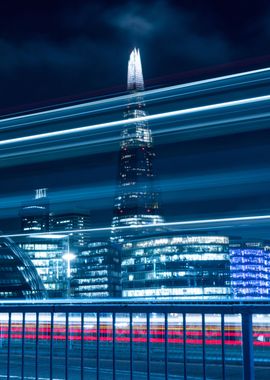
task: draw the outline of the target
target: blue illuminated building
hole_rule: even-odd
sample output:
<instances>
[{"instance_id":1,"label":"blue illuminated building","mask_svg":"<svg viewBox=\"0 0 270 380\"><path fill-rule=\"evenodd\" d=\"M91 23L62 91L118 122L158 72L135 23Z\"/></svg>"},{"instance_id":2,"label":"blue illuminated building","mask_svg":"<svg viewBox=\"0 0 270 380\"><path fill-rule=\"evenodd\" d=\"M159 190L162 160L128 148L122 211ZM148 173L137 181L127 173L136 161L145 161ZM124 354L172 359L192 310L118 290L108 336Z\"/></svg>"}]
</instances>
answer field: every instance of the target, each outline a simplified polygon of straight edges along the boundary
<instances>
[{"instance_id":1,"label":"blue illuminated building","mask_svg":"<svg viewBox=\"0 0 270 380\"><path fill-rule=\"evenodd\" d=\"M78 212L71 212L69 213L59 214L55 214L51 215L50 220L50 231L52 232L68 233L69 240L70 249L76 253L79 247L86 247L89 241L89 234L83 230L89 229L91 225L90 220L90 215L86 213ZM67 232L71 230L78 232L69 233Z\"/></svg>"},{"instance_id":2,"label":"blue illuminated building","mask_svg":"<svg viewBox=\"0 0 270 380\"><path fill-rule=\"evenodd\" d=\"M229 245L229 239L223 236L193 235L180 235L175 232L171 233L140 238L124 242L122 250L122 297L162 297L195 299L214 299L227 298L231 297L230 276Z\"/></svg>"},{"instance_id":3,"label":"blue illuminated building","mask_svg":"<svg viewBox=\"0 0 270 380\"><path fill-rule=\"evenodd\" d=\"M122 244L126 239L149 232L148 225L162 223L163 219L160 214L158 195L154 187L154 178L153 161L155 157L153 146L152 132L147 123L144 119L147 115L143 98L141 93L144 89L144 83L141 63L140 54L138 49L134 49L131 54L128 64L127 88L131 95L124 117L135 121L126 125L122 130L119 159L119 183L114 204L112 227L111 240ZM145 228L138 230L134 227L144 224ZM123 231L117 228L124 227Z\"/></svg>"},{"instance_id":4,"label":"blue illuminated building","mask_svg":"<svg viewBox=\"0 0 270 380\"><path fill-rule=\"evenodd\" d=\"M47 190L45 187L40 189L36 189L34 198L23 205L20 211L21 223L21 230L24 232L44 232L49 230L49 202L47 196Z\"/></svg>"},{"instance_id":5,"label":"blue illuminated building","mask_svg":"<svg viewBox=\"0 0 270 380\"><path fill-rule=\"evenodd\" d=\"M66 263L63 257L67 250L67 237L59 235L53 235L49 234L47 235L41 234L43 235L31 235L17 238L16 241L18 245L30 259L43 283L49 298L60 298L65 295L67 286L66 269Z\"/></svg>"},{"instance_id":6,"label":"blue illuminated building","mask_svg":"<svg viewBox=\"0 0 270 380\"><path fill-rule=\"evenodd\" d=\"M0 238L0 299L12 298L31 299L40 299L46 297L46 291L39 275L35 267L31 261L27 253L18 247L11 239L5 238Z\"/></svg>"},{"instance_id":7,"label":"blue illuminated building","mask_svg":"<svg viewBox=\"0 0 270 380\"><path fill-rule=\"evenodd\" d=\"M87 247L80 248L72 269L72 284L73 294L76 298L101 297L121 297L121 262L119 249L112 243L105 240L101 240L99 241L94 241L89 243Z\"/></svg>"},{"instance_id":8,"label":"blue illuminated building","mask_svg":"<svg viewBox=\"0 0 270 380\"><path fill-rule=\"evenodd\" d=\"M270 296L270 283L269 260L270 248L264 241L232 241L230 244L231 277L232 290L234 298L266 298Z\"/></svg>"}]
</instances>

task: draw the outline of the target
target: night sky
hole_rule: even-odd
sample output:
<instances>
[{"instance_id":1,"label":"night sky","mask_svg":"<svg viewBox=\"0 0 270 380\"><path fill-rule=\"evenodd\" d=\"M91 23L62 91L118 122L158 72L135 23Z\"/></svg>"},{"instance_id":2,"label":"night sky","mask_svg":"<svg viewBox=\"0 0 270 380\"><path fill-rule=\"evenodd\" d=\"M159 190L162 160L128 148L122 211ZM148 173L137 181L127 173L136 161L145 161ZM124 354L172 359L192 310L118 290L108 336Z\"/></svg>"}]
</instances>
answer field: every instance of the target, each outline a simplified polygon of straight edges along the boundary
<instances>
[{"instance_id":1,"label":"night sky","mask_svg":"<svg viewBox=\"0 0 270 380\"><path fill-rule=\"evenodd\" d=\"M118 93L125 90L125 81L127 58L134 45L140 48L143 61L144 75L148 88L186 82L195 78L210 77L218 73L243 71L250 68L267 66L270 62L270 1L249 2L245 1L113 1L68 1L29 1L2 1L0 5L0 50L1 54L0 65L1 100L0 107L2 114L70 101L96 97L100 95Z\"/></svg>"},{"instance_id":2,"label":"night sky","mask_svg":"<svg viewBox=\"0 0 270 380\"><path fill-rule=\"evenodd\" d=\"M5 115L40 108L66 104L124 93L126 88L126 75L128 56L135 45L140 48L146 87L149 89L270 66L270 2L262 1L252 4L245 1L230 2L206 1L97 1L65 1L20 1L0 2L1 33L0 38L0 76L1 90L0 114ZM246 134L173 143L169 147L159 142L156 143L158 180L178 179L181 186L161 194L164 215L167 221L185 219L266 213L270 211L269 199L270 185L270 176L257 175L259 170L268 173L270 166L269 145L270 131L264 131L259 133L251 132ZM111 221L111 211L117 175L117 152L113 151L72 159L56 159L48 162L16 166L0 169L2 199L22 196L31 198L33 189L46 186L52 193L81 188L88 189L110 188L104 197L84 197L78 201L71 198L54 205L56 211L67 211L76 208L91 212L94 225L109 225ZM16 231L18 209L7 208L1 211L0 228L5 231ZM250 173L250 183L240 180Z\"/></svg>"}]
</instances>

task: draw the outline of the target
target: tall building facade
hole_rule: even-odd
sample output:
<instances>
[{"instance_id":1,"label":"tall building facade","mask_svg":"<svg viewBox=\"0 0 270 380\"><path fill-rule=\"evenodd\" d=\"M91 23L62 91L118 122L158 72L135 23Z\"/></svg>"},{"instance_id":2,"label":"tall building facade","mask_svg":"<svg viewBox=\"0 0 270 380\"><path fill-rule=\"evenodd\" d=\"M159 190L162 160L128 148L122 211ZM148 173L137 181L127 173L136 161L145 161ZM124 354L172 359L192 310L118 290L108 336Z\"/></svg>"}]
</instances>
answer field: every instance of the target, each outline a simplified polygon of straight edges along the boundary
<instances>
[{"instance_id":1,"label":"tall building facade","mask_svg":"<svg viewBox=\"0 0 270 380\"><path fill-rule=\"evenodd\" d=\"M26 204L22 206L20 213L21 221L21 230L24 232L44 232L49 230L49 202L47 196L47 188L42 188L40 189L36 189L34 199L30 200Z\"/></svg>"},{"instance_id":2,"label":"tall building facade","mask_svg":"<svg viewBox=\"0 0 270 380\"><path fill-rule=\"evenodd\" d=\"M270 298L270 249L269 244L263 241L231 241L230 246L231 273L231 277L233 296L236 298Z\"/></svg>"},{"instance_id":3,"label":"tall building facade","mask_svg":"<svg viewBox=\"0 0 270 380\"><path fill-rule=\"evenodd\" d=\"M131 53L128 65L127 90L133 95L124 114L125 118L134 122L126 124L121 133L121 139L119 159L119 167L118 190L115 198L112 225L111 240L119 243L123 243L125 239L153 230L147 229L147 225L162 223L163 219L160 214L158 195L154 187L154 177L153 162L155 155L153 148L152 134L147 122L143 119L147 115L143 98L141 93L144 89L144 83L140 55L139 50L135 49ZM146 226L142 229L136 229L136 226ZM122 230L118 227L124 227Z\"/></svg>"},{"instance_id":4,"label":"tall building facade","mask_svg":"<svg viewBox=\"0 0 270 380\"><path fill-rule=\"evenodd\" d=\"M187 235L183 236L176 233L167 234L163 234L159 236L155 235L127 241L123 244L122 251L122 293L123 297L166 297L195 299L210 299L229 298L231 294L230 279L229 238L222 236L209 236Z\"/></svg>"},{"instance_id":5,"label":"tall building facade","mask_svg":"<svg viewBox=\"0 0 270 380\"><path fill-rule=\"evenodd\" d=\"M103 240L90 242L87 247L80 249L75 260L72 270L72 282L71 282L73 293L76 298L101 297L121 297L121 261L120 250L113 243Z\"/></svg>"},{"instance_id":6,"label":"tall building facade","mask_svg":"<svg viewBox=\"0 0 270 380\"><path fill-rule=\"evenodd\" d=\"M69 233L69 240L71 250L76 250L80 247L86 247L89 241L89 232L83 231L90 228L90 216L89 214L73 212L74 213L68 213L52 215L50 218L50 232L57 232L64 233L72 230L78 231Z\"/></svg>"},{"instance_id":7,"label":"tall building facade","mask_svg":"<svg viewBox=\"0 0 270 380\"><path fill-rule=\"evenodd\" d=\"M17 241L18 246L24 251L31 261L37 272L47 292L48 298L60 298L66 295L67 287L67 264L63 258L67 250L67 241L65 237L60 238L56 235L47 235L37 237L33 236L28 236L21 238Z\"/></svg>"},{"instance_id":8,"label":"tall building facade","mask_svg":"<svg viewBox=\"0 0 270 380\"><path fill-rule=\"evenodd\" d=\"M16 242L19 248L28 256L35 268L44 286L48 298L59 298L65 295L67 286L66 269L66 263L63 257L68 249L68 235L58 235L49 234L50 226L50 207L46 188L40 188L35 190L35 194L34 198L23 205L20 211L21 225L21 231L30 235L17 238Z\"/></svg>"}]
</instances>

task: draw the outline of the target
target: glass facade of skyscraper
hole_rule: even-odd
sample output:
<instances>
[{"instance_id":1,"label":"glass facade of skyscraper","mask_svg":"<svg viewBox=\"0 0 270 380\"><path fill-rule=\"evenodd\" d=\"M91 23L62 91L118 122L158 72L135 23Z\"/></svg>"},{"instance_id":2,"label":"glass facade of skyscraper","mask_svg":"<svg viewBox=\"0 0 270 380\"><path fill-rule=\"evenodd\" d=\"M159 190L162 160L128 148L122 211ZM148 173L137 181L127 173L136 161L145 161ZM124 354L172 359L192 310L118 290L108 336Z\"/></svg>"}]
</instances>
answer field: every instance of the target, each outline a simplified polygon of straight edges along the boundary
<instances>
[{"instance_id":1,"label":"glass facade of skyscraper","mask_svg":"<svg viewBox=\"0 0 270 380\"><path fill-rule=\"evenodd\" d=\"M197 236L193 235L181 236L175 233L170 235L155 236L142 238L123 243L122 260L122 293L123 297L176 297L196 299L229 298L231 293L230 282L229 238L221 236Z\"/></svg>"},{"instance_id":2,"label":"glass facade of skyscraper","mask_svg":"<svg viewBox=\"0 0 270 380\"><path fill-rule=\"evenodd\" d=\"M63 297L66 292L67 283L66 272L66 263L62 256L67 252L67 246L66 239L57 239L53 236L49 237L30 237L21 238L18 242L19 247L27 254L37 271L47 292L49 298L56 298Z\"/></svg>"},{"instance_id":3,"label":"glass facade of skyscraper","mask_svg":"<svg viewBox=\"0 0 270 380\"><path fill-rule=\"evenodd\" d=\"M43 299L46 295L46 291L34 266L26 253L17 247L15 243L9 239L1 238L0 241L0 298L17 298L38 299Z\"/></svg>"},{"instance_id":4,"label":"glass facade of skyscraper","mask_svg":"<svg viewBox=\"0 0 270 380\"><path fill-rule=\"evenodd\" d=\"M81 248L74 262L72 270L72 285L73 293L76 298L95 297L117 297L121 296L121 270L120 251L114 244L105 240L103 241L98 241L89 243L87 248Z\"/></svg>"},{"instance_id":5,"label":"glass facade of skyscraper","mask_svg":"<svg viewBox=\"0 0 270 380\"><path fill-rule=\"evenodd\" d=\"M122 130L119 158L119 173L117 194L115 198L113 215L111 239L120 243L127 239L150 232L146 225L162 223L163 219L160 215L158 196L154 186L154 179L153 160L155 156L153 148L152 134L147 122L143 119L146 115L145 107L142 95L140 93L144 88L144 84L139 50L134 49L130 56L128 67L128 79L127 88L134 96L128 105L124 117L130 121ZM135 227L139 225L146 227L138 231ZM118 228L125 227L122 230Z\"/></svg>"},{"instance_id":6,"label":"glass facade of skyscraper","mask_svg":"<svg viewBox=\"0 0 270 380\"><path fill-rule=\"evenodd\" d=\"M73 232L69 234L69 240L70 246L73 251L79 247L87 246L87 244L89 241L89 233L79 230L84 230L90 228L90 215L82 213L67 213L63 214L55 214L50 217L50 231L55 232L60 231L60 233L67 231L74 230L78 232Z\"/></svg>"},{"instance_id":7,"label":"glass facade of skyscraper","mask_svg":"<svg viewBox=\"0 0 270 380\"><path fill-rule=\"evenodd\" d=\"M47 189L35 189L35 197L24 205L22 207L20 211L21 223L21 230L25 232L43 232L49 230L49 202L47 196Z\"/></svg>"},{"instance_id":8,"label":"glass facade of skyscraper","mask_svg":"<svg viewBox=\"0 0 270 380\"><path fill-rule=\"evenodd\" d=\"M269 262L270 248L268 244L262 241L245 241L247 242L232 241L230 244L231 270L231 277L233 296L236 298L268 298L270 295L270 269Z\"/></svg>"}]
</instances>

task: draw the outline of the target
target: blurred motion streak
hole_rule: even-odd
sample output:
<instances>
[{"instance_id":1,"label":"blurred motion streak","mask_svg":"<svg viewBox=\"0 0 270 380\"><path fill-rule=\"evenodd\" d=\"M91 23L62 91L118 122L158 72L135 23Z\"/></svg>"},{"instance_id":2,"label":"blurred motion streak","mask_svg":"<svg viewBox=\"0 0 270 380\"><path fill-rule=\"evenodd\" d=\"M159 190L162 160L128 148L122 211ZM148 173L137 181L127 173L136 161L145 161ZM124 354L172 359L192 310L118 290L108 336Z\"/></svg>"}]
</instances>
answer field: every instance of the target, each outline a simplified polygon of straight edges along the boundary
<instances>
[{"instance_id":1,"label":"blurred motion streak","mask_svg":"<svg viewBox=\"0 0 270 380\"><path fill-rule=\"evenodd\" d=\"M180 221L157 223L147 225L147 228L166 227L188 226L199 225L215 224L222 223L229 223L266 221L270 219L270 215L256 215L252 216L233 217L223 218L219 218L196 220ZM97 232L102 232L111 231L111 227L99 227L97 228L91 228L83 229L69 230L68 233ZM136 226L131 226L113 227L117 230L123 230L132 228L141 229L145 228L145 225L134 225ZM29 236L29 233L16 233L14 234L6 234L0 235L0 237L12 237ZM64 234L68 232L64 229L64 231L50 232L50 234L58 233L56 234ZM42 237L43 234L46 236L47 232L45 233L31 233L31 236L36 235Z\"/></svg>"},{"instance_id":2,"label":"blurred motion streak","mask_svg":"<svg viewBox=\"0 0 270 380\"><path fill-rule=\"evenodd\" d=\"M164 119L177 116L190 114L221 109L253 104L270 101L270 95L266 95L266 96L244 99L222 103L215 104L174 111L161 113L162 114L149 115L142 117L137 117L135 121L134 118L130 119L121 120L105 123L103 123L76 128L73 128L45 133L8 139L0 141L1 146L26 142L36 140L40 140L55 137L68 135L82 133L94 130L119 126L136 123L143 121L149 122L150 121ZM270 113L265 114L262 116L269 116ZM180 131L182 126L179 126Z\"/></svg>"}]
</instances>

